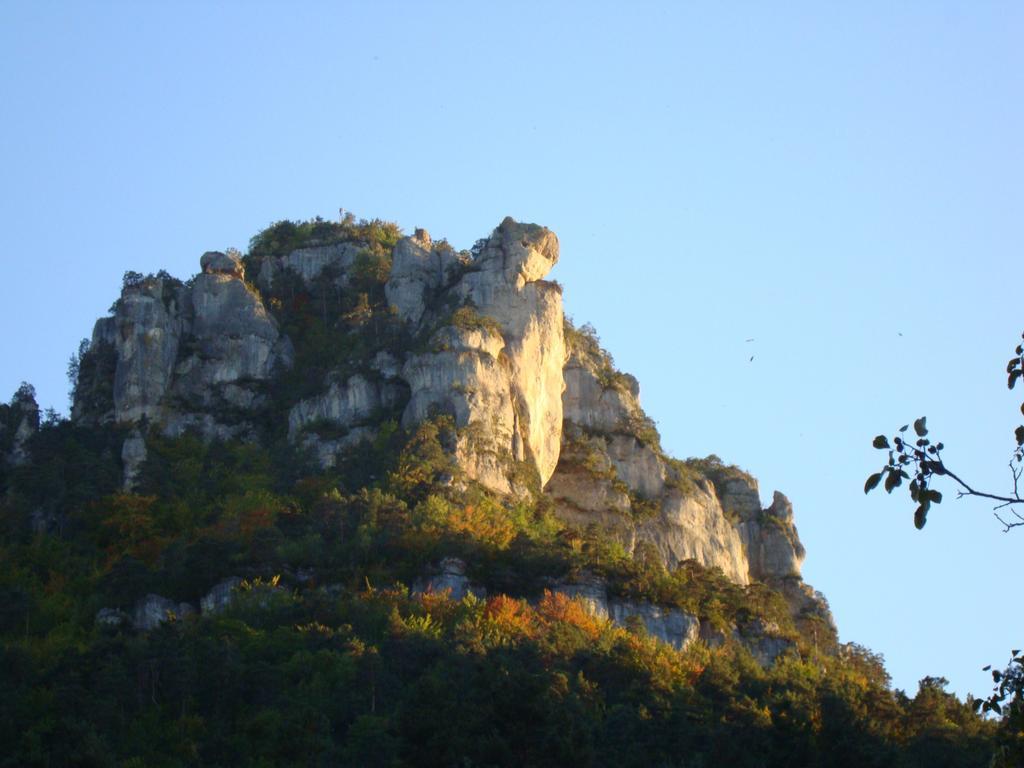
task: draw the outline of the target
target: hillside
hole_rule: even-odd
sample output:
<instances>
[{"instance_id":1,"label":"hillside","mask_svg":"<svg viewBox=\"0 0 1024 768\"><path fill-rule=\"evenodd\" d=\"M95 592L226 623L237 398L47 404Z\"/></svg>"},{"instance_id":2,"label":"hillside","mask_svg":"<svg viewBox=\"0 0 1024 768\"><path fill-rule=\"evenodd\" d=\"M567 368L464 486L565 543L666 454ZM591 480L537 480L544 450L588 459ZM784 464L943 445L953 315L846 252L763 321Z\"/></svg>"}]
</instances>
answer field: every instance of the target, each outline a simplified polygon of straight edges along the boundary
<instances>
[{"instance_id":1,"label":"hillside","mask_svg":"<svg viewBox=\"0 0 1024 768\"><path fill-rule=\"evenodd\" d=\"M72 417L40 416L28 385L0 410L0 511L4 532L0 587L4 698L0 698L0 765L989 765L1000 730L944 691L942 678L926 678L913 698L892 690L880 658L860 646L839 644L827 601L800 578L803 555L791 504L781 492L763 509L756 479L715 457L682 460L665 455L634 378L617 370L591 327L576 328L562 314L562 287L544 279L560 256L557 236L543 227L507 219L467 252L418 230L406 238L393 223L341 220L278 223L252 238L248 254L207 252L191 280L127 272L120 296L72 361Z\"/></svg>"}]
</instances>

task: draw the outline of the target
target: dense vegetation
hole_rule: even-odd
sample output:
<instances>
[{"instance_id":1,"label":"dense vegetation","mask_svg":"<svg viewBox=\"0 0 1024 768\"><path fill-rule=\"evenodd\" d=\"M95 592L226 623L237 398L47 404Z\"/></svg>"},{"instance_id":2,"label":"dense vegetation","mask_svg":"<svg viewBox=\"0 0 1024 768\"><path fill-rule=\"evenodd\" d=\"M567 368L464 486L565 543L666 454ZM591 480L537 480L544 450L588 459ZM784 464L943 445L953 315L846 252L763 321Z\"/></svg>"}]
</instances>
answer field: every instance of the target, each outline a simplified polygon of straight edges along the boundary
<instances>
[{"instance_id":1,"label":"dense vegetation","mask_svg":"<svg viewBox=\"0 0 1024 768\"><path fill-rule=\"evenodd\" d=\"M269 420L259 442L204 443L196 437L147 435L148 457L133 493L121 490L120 446L125 434L112 425L84 428L50 413L28 444L29 462L0 462L0 766L386 766L453 766L988 766L995 751L1011 766L1011 731L946 692L942 678L926 678L912 697L891 689L880 657L795 623L780 595L760 584L742 588L690 561L671 573L642 551L632 558L598 530L569 529L553 517L544 497L508 502L462 480L448 450L454 441L452 421L441 416L408 433L386 418L375 442L323 472ZM367 255L364 282L341 294L277 281L267 303L296 343L296 358L324 376L339 365L364 366L367 334L390 334L409 344L388 316L379 279L397 229L351 222L276 225L253 240L248 266L314 238L359 240ZM739 627L755 619L776 624L793 646L767 670L734 638L713 649L700 641L680 652L647 636L641 623L622 628L591 616L583 604L550 590L556 582L586 575L604 578L611 593L683 608L717 627ZM148 632L135 632L126 621L98 621L101 608L127 613L149 592L193 605L228 576L243 579L228 608L217 614L179 616ZM460 557L488 598L409 590L444 557ZM0 456L9 457L31 391L23 388L0 412ZM272 398L294 397L302 381L286 377L273 385ZM712 460L689 468L706 473L733 471Z\"/></svg>"}]
</instances>

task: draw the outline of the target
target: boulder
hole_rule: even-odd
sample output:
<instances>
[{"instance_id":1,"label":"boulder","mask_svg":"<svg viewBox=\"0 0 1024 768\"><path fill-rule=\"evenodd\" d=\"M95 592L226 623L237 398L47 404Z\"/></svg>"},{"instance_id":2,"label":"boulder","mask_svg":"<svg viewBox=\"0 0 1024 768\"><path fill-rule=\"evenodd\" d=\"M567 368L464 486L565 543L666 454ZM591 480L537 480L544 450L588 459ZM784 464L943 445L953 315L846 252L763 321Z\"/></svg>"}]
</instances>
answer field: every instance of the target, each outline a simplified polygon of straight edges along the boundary
<instances>
[{"instance_id":1,"label":"boulder","mask_svg":"<svg viewBox=\"0 0 1024 768\"><path fill-rule=\"evenodd\" d=\"M128 624L129 618L123 611L117 609L106 607L99 610L95 617L95 622L97 626L107 629L116 629Z\"/></svg>"},{"instance_id":2,"label":"boulder","mask_svg":"<svg viewBox=\"0 0 1024 768\"><path fill-rule=\"evenodd\" d=\"M416 580L412 589L412 594L421 594L430 592L439 593L447 592L452 600L459 601L470 594L480 598L486 597L486 590L479 586L472 583L466 575L466 563L459 558L449 557L442 560L438 566L437 573Z\"/></svg>"},{"instance_id":3,"label":"boulder","mask_svg":"<svg viewBox=\"0 0 1024 768\"><path fill-rule=\"evenodd\" d=\"M206 274L219 274L244 279L244 267L240 256L234 253L228 254L217 251L208 251L201 256L200 265L202 272Z\"/></svg>"},{"instance_id":4,"label":"boulder","mask_svg":"<svg viewBox=\"0 0 1024 768\"><path fill-rule=\"evenodd\" d=\"M215 615L223 612L230 607L234 599L236 590L243 581L238 577L230 577L215 585L200 601L200 608L203 615Z\"/></svg>"},{"instance_id":5,"label":"boulder","mask_svg":"<svg viewBox=\"0 0 1024 768\"><path fill-rule=\"evenodd\" d=\"M195 609L187 603L177 603L167 598L154 594L149 594L137 602L132 613L132 627L139 631L148 631L154 629L165 622L179 620L195 613Z\"/></svg>"},{"instance_id":6,"label":"boulder","mask_svg":"<svg viewBox=\"0 0 1024 768\"><path fill-rule=\"evenodd\" d=\"M135 428L126 438L122 445L121 456L123 477L122 486L124 492L129 493L135 488L141 468L147 457L147 450L145 441L140 431Z\"/></svg>"}]
</instances>

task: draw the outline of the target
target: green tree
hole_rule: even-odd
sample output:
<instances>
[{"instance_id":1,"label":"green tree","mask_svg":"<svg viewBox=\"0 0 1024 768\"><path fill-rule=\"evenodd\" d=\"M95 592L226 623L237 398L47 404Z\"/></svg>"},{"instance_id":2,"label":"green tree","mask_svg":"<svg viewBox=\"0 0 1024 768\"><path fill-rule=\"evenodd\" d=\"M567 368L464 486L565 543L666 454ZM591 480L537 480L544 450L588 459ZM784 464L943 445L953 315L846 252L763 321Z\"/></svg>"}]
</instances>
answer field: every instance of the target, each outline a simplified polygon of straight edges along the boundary
<instances>
[{"instance_id":1,"label":"green tree","mask_svg":"<svg viewBox=\"0 0 1024 768\"><path fill-rule=\"evenodd\" d=\"M908 436L909 424L901 427L891 440L882 434L873 438L872 447L887 452L887 461L880 471L868 476L863 491L869 493L881 484L888 493L902 486L905 479L911 500L915 503L914 524L919 530L925 526L931 505L941 503L944 495L932 486L936 478L948 478L954 485L958 498L973 497L988 499L997 503L993 514L1007 532L1024 524L1019 483L1024 470L1024 425L1017 425L1012 432L1016 443L1008 462L1013 484L1011 493L993 493L977 489L946 464L942 455L944 444L930 440L925 416L913 421L914 436ZM974 701L975 709L1003 715L1007 739L994 765L1024 765L1024 658L1019 650L1013 650L1009 665L1003 670L992 670L994 689L988 699ZM1024 343L1018 344L1006 366L1007 386L1012 390L1020 379L1024 378ZM1024 415L1024 402L1019 408ZM922 693L926 692L923 680Z\"/></svg>"}]
</instances>

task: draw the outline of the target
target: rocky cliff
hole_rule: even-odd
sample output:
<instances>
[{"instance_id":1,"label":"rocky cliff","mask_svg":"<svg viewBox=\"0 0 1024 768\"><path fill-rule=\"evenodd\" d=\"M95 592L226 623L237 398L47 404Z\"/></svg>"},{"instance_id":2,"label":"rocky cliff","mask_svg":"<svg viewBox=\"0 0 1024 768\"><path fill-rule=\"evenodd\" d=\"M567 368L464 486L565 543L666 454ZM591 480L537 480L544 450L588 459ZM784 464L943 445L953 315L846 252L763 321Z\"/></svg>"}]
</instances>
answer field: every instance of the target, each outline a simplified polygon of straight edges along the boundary
<instances>
[{"instance_id":1,"label":"rocky cliff","mask_svg":"<svg viewBox=\"0 0 1024 768\"><path fill-rule=\"evenodd\" d=\"M629 554L655 557L669 570L688 560L719 569L736 585L763 582L782 592L794 612L812 610L827 617L827 608L799 578L803 554L789 501L780 493L763 509L756 480L714 458L680 461L663 453L654 424L641 408L637 380L617 371L590 328L576 329L563 318L561 287L544 279L560 257L557 237L547 228L506 219L471 251L458 252L419 229L410 237L374 238L356 227L330 229L328 237L252 250L247 257L210 251L200 258L201 273L185 283L165 275L128 277L110 316L98 320L81 363L72 416L78 424L113 423L127 428L121 452L125 487L130 489L146 456L149 430L172 436L194 431L205 440L256 440L268 430L283 433L325 470L340 464L395 425L407 430L438 416L453 419L455 438L448 447L460 475L451 482L476 483L505 499L544 494L563 523L583 530L593 525L612 535ZM385 322L366 308L376 300L391 308ZM303 297L305 315L295 314L297 296ZM331 321L311 328L309 316Z\"/></svg>"}]
</instances>

